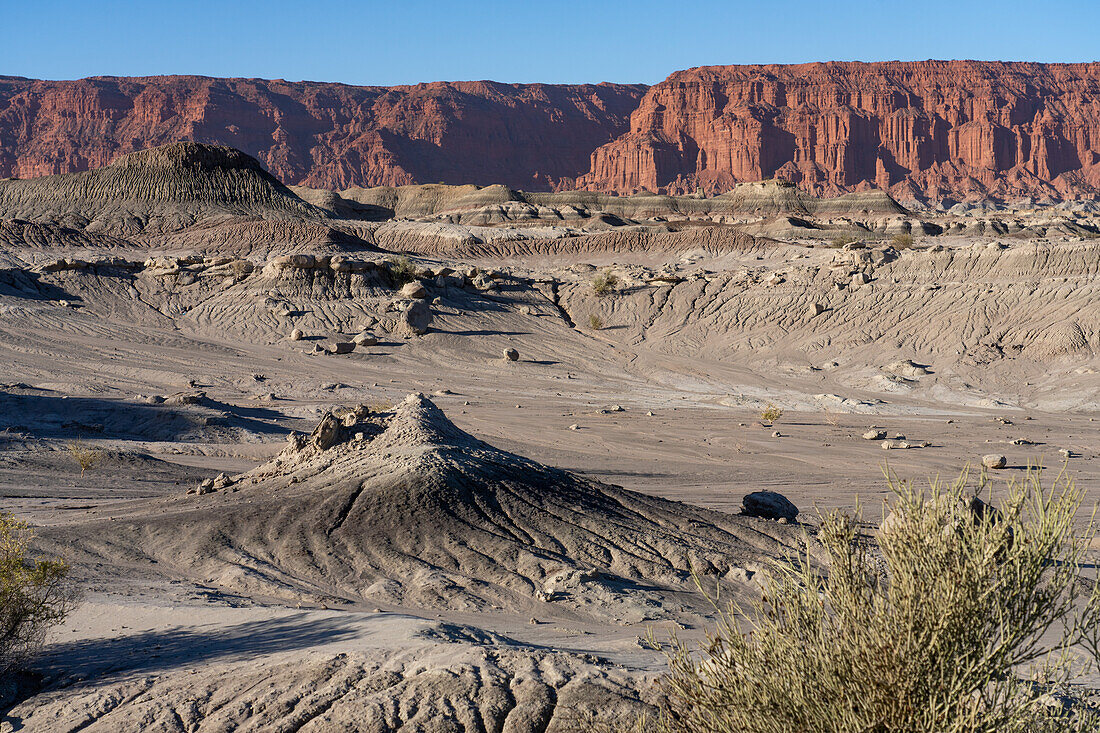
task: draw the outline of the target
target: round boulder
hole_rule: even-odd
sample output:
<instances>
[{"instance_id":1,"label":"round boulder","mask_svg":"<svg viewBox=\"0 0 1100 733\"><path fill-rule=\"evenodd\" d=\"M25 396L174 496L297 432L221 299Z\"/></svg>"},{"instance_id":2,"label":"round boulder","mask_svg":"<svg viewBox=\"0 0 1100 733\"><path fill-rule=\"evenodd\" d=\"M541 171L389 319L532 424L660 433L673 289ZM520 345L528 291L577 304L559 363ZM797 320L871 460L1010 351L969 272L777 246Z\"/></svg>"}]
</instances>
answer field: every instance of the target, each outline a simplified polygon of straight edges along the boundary
<instances>
[{"instance_id":1,"label":"round boulder","mask_svg":"<svg viewBox=\"0 0 1100 733\"><path fill-rule=\"evenodd\" d=\"M759 517L769 519L785 519L789 521L795 521L799 511L795 505L780 493L769 491L757 491L746 495L743 499L743 505L741 513L746 516Z\"/></svg>"},{"instance_id":2,"label":"round boulder","mask_svg":"<svg viewBox=\"0 0 1100 733\"><path fill-rule=\"evenodd\" d=\"M422 299L427 296L427 292L425 288L420 282L415 281L407 283L403 286L400 292L402 297L413 299Z\"/></svg>"},{"instance_id":3,"label":"round boulder","mask_svg":"<svg viewBox=\"0 0 1100 733\"><path fill-rule=\"evenodd\" d=\"M985 468L992 469L1002 469L1006 467L1007 463L1007 459L1004 455L994 454L987 454L982 457L982 464Z\"/></svg>"},{"instance_id":4,"label":"round boulder","mask_svg":"<svg viewBox=\"0 0 1100 733\"><path fill-rule=\"evenodd\" d=\"M503 359L510 361L518 361L519 357L519 353L516 349L512 348L508 348L503 350Z\"/></svg>"}]
</instances>

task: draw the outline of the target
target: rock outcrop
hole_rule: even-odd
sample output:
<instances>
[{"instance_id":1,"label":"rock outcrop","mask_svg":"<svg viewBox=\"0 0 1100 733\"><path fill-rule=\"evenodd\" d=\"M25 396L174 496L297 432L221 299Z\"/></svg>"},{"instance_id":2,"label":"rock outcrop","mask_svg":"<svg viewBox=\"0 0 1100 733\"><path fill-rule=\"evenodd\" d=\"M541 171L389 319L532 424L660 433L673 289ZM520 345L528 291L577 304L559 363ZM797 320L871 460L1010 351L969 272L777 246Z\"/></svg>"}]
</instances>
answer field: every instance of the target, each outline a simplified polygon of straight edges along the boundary
<instances>
[{"instance_id":1,"label":"rock outcrop","mask_svg":"<svg viewBox=\"0 0 1100 733\"><path fill-rule=\"evenodd\" d=\"M330 189L429 182L500 184L544 191L563 176L570 180L586 171L591 151L626 131L627 118L646 88L642 85L592 84L567 85L478 82L443 82L394 87L360 87L330 83L166 76L131 78L98 77L73 81L42 81L10 77L0 78L0 177L32 177L102 168L120 155L181 140L232 146L253 156L282 182Z\"/></svg>"},{"instance_id":2,"label":"rock outcrop","mask_svg":"<svg viewBox=\"0 0 1100 733\"><path fill-rule=\"evenodd\" d=\"M649 191L722 193L740 182L779 177L814 193L832 194L877 186L900 199L981 196L1055 196L1094 191L1100 184L1100 64L1054 64L957 61L830 63L701 67L675 73L649 90L631 117L630 132L593 152L590 173L579 182L588 189L619 192Z\"/></svg>"}]
</instances>

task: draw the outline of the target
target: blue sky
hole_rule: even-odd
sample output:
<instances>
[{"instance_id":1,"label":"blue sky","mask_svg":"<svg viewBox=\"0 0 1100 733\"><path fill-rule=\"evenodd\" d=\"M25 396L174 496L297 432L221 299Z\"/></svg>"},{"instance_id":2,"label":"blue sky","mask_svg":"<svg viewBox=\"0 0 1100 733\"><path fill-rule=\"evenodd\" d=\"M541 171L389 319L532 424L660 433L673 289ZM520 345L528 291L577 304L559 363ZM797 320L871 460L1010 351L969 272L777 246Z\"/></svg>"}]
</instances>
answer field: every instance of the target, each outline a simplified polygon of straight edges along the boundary
<instances>
[{"instance_id":1,"label":"blue sky","mask_svg":"<svg viewBox=\"0 0 1100 733\"><path fill-rule=\"evenodd\" d=\"M95 75L189 74L317 80L387 85L439 80L491 79L508 82L656 82L678 69L710 64L947 58L1055 61L1100 61L1100 0L974 0L904 2L900 0L807 0L582 2L392 0L388 2L340 2L333 0L191 2L86 0L0 0L4 37L0 47L0 74L64 80Z\"/></svg>"}]
</instances>

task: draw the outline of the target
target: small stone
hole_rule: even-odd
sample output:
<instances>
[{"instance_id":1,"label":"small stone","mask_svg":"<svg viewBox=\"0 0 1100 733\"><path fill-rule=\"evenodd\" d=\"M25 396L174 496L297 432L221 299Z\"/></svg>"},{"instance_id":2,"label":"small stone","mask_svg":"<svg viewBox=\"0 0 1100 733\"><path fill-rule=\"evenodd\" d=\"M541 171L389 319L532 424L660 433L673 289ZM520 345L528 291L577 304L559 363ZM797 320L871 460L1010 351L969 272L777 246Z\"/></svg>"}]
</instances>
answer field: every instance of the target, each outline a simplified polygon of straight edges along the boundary
<instances>
[{"instance_id":1,"label":"small stone","mask_svg":"<svg viewBox=\"0 0 1100 733\"><path fill-rule=\"evenodd\" d=\"M620 405L612 405L611 407L607 408L607 412L623 412L626 410Z\"/></svg>"},{"instance_id":2,"label":"small stone","mask_svg":"<svg viewBox=\"0 0 1100 733\"><path fill-rule=\"evenodd\" d=\"M353 342L359 346L373 346L378 344L378 338L369 332L362 332L353 337Z\"/></svg>"},{"instance_id":3,"label":"small stone","mask_svg":"<svg viewBox=\"0 0 1100 733\"><path fill-rule=\"evenodd\" d=\"M987 454L982 457L982 465L987 468L992 469L1003 469L1007 464L1007 460L1004 455L994 454Z\"/></svg>"},{"instance_id":4,"label":"small stone","mask_svg":"<svg viewBox=\"0 0 1100 733\"><path fill-rule=\"evenodd\" d=\"M887 434L885 430L869 430L862 435L862 438L866 440L883 440Z\"/></svg>"},{"instance_id":5,"label":"small stone","mask_svg":"<svg viewBox=\"0 0 1100 733\"><path fill-rule=\"evenodd\" d=\"M512 348L508 348L503 350L503 358L508 361L518 361L519 357L519 353L516 349Z\"/></svg>"},{"instance_id":6,"label":"small stone","mask_svg":"<svg viewBox=\"0 0 1100 733\"><path fill-rule=\"evenodd\" d=\"M781 433L777 430L772 433L772 437L774 438L778 438L782 437Z\"/></svg>"},{"instance_id":7,"label":"small stone","mask_svg":"<svg viewBox=\"0 0 1100 733\"><path fill-rule=\"evenodd\" d=\"M300 329L295 329L291 330L290 339L293 341L298 341L303 340L305 336L304 332Z\"/></svg>"},{"instance_id":8,"label":"small stone","mask_svg":"<svg viewBox=\"0 0 1100 733\"><path fill-rule=\"evenodd\" d=\"M823 304L819 303L814 303L811 307L809 312L811 317L819 315L824 312L826 308Z\"/></svg>"},{"instance_id":9,"label":"small stone","mask_svg":"<svg viewBox=\"0 0 1100 733\"><path fill-rule=\"evenodd\" d=\"M1072 457L1072 452L1068 449L1059 449L1058 453L1065 459Z\"/></svg>"},{"instance_id":10,"label":"small stone","mask_svg":"<svg viewBox=\"0 0 1100 733\"><path fill-rule=\"evenodd\" d=\"M577 424L571 424L568 429L575 431L579 429L579 425Z\"/></svg>"},{"instance_id":11,"label":"small stone","mask_svg":"<svg viewBox=\"0 0 1100 733\"><path fill-rule=\"evenodd\" d=\"M647 411L646 416L650 417L654 416L654 413L651 411Z\"/></svg>"}]
</instances>

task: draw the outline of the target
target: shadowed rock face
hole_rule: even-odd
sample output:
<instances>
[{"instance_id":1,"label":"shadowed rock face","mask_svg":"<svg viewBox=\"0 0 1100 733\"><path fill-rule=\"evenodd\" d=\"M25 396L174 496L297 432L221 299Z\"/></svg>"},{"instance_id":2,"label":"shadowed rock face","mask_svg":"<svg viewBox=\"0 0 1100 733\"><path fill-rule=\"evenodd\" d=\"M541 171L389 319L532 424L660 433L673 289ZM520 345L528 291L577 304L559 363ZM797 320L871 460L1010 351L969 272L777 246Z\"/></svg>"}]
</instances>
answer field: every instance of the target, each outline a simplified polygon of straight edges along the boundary
<instances>
[{"instance_id":1,"label":"shadowed rock face","mask_svg":"<svg viewBox=\"0 0 1100 733\"><path fill-rule=\"evenodd\" d=\"M490 82L444 82L396 87L359 87L330 83L169 76L133 78L95 78L73 81L44 81L0 77L0 175L25 178L86 170L107 165L119 155L183 140L231 146L252 155L283 182L332 189L431 182L502 184L544 190L561 177L573 178L585 172L591 150L625 132L627 119L645 89L644 85L582 84L578 85L502 84Z\"/></svg>"},{"instance_id":2,"label":"shadowed rock face","mask_svg":"<svg viewBox=\"0 0 1100 733\"><path fill-rule=\"evenodd\" d=\"M712 66L677 72L649 90L631 117L630 132L593 152L591 170L581 183L597 190L628 192L640 189L691 192L698 186L719 193L739 182L781 177L815 193L833 194L874 185L906 200L916 194L934 197L976 194L1045 196L1094 190L1100 183L1100 64L1062 64L930 61L926 62L846 63L836 62L795 65Z\"/></svg>"}]
</instances>

